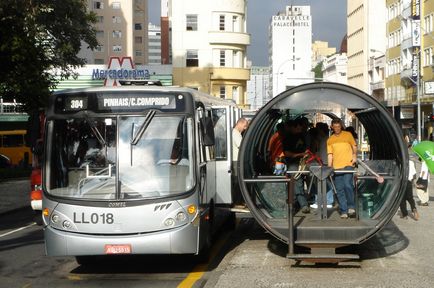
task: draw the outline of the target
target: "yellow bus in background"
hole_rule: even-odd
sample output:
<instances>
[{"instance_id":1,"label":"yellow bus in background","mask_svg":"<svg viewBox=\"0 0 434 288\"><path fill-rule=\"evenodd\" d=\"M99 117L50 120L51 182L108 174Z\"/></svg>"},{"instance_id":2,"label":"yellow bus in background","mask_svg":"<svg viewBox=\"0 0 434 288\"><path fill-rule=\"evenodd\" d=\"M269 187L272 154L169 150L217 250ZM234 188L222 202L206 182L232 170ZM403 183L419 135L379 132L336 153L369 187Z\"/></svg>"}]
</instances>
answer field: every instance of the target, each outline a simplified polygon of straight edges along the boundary
<instances>
[{"instance_id":1,"label":"yellow bus in background","mask_svg":"<svg viewBox=\"0 0 434 288\"><path fill-rule=\"evenodd\" d=\"M0 153L10 158L12 166L16 166L18 165L23 166L29 166L32 162L32 158L31 149L26 144L26 130L14 130L6 131L2 130L4 131L0 131Z\"/></svg>"}]
</instances>

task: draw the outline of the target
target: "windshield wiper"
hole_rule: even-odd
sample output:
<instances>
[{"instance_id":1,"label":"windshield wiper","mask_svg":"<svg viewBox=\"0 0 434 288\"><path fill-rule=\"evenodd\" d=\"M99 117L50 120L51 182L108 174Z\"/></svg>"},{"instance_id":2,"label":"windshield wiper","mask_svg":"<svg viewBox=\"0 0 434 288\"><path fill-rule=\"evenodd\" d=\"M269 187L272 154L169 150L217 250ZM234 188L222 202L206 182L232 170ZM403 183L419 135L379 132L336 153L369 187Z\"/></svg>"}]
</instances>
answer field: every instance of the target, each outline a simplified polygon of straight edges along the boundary
<instances>
[{"instance_id":1,"label":"windshield wiper","mask_svg":"<svg viewBox=\"0 0 434 288\"><path fill-rule=\"evenodd\" d=\"M106 142L105 141L95 124L89 117L87 113L84 113L85 118L91 129L91 130L101 145L104 147L106 146Z\"/></svg>"},{"instance_id":2,"label":"windshield wiper","mask_svg":"<svg viewBox=\"0 0 434 288\"><path fill-rule=\"evenodd\" d=\"M156 110L150 110L145 117L144 121L140 127L138 131L134 136L131 142L131 145L136 145L141 138L143 134L151 122L156 113Z\"/></svg>"}]
</instances>

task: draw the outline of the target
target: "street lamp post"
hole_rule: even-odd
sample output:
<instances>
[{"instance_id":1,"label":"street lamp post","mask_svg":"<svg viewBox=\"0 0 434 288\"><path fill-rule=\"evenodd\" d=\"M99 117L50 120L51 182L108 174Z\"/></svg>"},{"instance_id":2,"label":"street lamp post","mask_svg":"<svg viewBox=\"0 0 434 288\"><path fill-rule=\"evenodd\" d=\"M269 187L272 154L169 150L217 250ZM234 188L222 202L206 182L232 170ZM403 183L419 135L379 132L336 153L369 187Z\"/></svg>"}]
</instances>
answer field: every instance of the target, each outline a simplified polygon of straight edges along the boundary
<instances>
[{"instance_id":1,"label":"street lamp post","mask_svg":"<svg viewBox=\"0 0 434 288\"><path fill-rule=\"evenodd\" d=\"M417 61L417 75L416 88L417 108L417 138L418 142L421 142L421 113L420 94L420 50L419 50L415 60Z\"/></svg>"},{"instance_id":2,"label":"street lamp post","mask_svg":"<svg viewBox=\"0 0 434 288\"><path fill-rule=\"evenodd\" d=\"M282 72L281 74L280 72L281 69L284 65L285 64L291 61L297 61L301 59L300 57L294 57L294 56L291 58L289 58L285 60L280 64L278 70L277 68L277 73L273 74L277 76L276 83L276 94L278 94L280 92L279 87L279 81L280 75L284 73Z\"/></svg>"},{"instance_id":3,"label":"street lamp post","mask_svg":"<svg viewBox=\"0 0 434 288\"><path fill-rule=\"evenodd\" d=\"M417 141L421 143L421 113L420 92L420 49L418 49L414 55L415 55L414 60L415 61L417 66L416 81L415 81L410 77L408 78L412 83L416 85L416 95L417 115L416 116L417 120Z\"/></svg>"}]
</instances>

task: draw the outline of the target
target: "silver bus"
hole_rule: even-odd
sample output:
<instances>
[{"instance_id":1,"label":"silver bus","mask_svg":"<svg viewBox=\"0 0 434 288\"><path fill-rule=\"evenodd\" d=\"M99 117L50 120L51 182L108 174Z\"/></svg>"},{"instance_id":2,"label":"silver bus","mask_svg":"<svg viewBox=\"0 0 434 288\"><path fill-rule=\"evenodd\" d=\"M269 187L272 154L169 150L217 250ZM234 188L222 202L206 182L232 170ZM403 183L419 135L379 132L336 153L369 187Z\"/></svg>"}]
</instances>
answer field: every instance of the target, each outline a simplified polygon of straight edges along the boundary
<instances>
[{"instance_id":1,"label":"silver bus","mask_svg":"<svg viewBox=\"0 0 434 288\"><path fill-rule=\"evenodd\" d=\"M46 117L45 136L45 161L43 167L43 219L46 253L52 256L74 255L80 263L93 259L95 255L122 254L191 254L200 255L208 250L214 232L224 221L226 216L235 217L229 210L232 201L231 188L231 130L241 112L232 101L213 97L189 88L137 86L122 86L67 90L55 93L50 99Z\"/></svg>"}]
</instances>

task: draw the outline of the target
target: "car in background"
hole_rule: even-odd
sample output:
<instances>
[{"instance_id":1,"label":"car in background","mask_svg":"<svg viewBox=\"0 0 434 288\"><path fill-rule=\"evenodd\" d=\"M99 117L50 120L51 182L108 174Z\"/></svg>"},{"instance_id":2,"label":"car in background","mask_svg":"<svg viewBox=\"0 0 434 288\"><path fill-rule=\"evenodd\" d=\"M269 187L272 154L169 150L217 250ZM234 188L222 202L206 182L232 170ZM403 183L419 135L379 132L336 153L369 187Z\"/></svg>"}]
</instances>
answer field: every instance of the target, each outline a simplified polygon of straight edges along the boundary
<instances>
[{"instance_id":1,"label":"car in background","mask_svg":"<svg viewBox=\"0 0 434 288\"><path fill-rule=\"evenodd\" d=\"M31 173L30 182L30 190L31 188L30 197L30 201L31 207L35 212L35 218L34 216L35 221L38 225L42 225L42 180L41 169L39 168L34 168Z\"/></svg>"},{"instance_id":2,"label":"car in background","mask_svg":"<svg viewBox=\"0 0 434 288\"><path fill-rule=\"evenodd\" d=\"M0 168L10 168L12 165L11 159L5 155L1 154L0 155Z\"/></svg>"}]
</instances>

